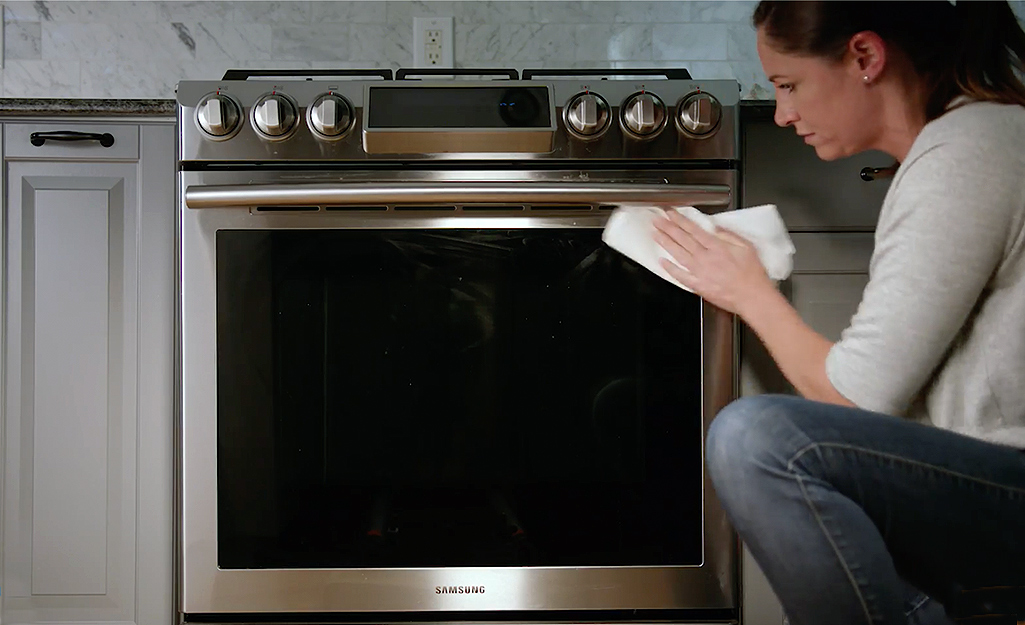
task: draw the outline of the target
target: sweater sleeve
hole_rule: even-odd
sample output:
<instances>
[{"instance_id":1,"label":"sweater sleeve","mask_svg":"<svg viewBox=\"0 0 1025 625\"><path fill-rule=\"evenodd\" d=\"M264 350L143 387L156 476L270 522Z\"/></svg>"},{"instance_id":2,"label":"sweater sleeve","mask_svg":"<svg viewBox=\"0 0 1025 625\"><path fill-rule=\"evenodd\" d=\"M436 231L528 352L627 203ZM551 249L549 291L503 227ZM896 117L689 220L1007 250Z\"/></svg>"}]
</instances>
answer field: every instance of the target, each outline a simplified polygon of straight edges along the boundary
<instances>
[{"instance_id":1,"label":"sweater sleeve","mask_svg":"<svg viewBox=\"0 0 1025 625\"><path fill-rule=\"evenodd\" d=\"M1016 191L1021 173L982 152L981 141L957 141L934 144L904 164L893 183L876 236L876 244L870 265L870 278L856 313L826 358L826 374L838 392L861 408L901 416L925 386L963 330L1000 263L1009 240L1014 213L1021 211Z\"/></svg>"}]
</instances>

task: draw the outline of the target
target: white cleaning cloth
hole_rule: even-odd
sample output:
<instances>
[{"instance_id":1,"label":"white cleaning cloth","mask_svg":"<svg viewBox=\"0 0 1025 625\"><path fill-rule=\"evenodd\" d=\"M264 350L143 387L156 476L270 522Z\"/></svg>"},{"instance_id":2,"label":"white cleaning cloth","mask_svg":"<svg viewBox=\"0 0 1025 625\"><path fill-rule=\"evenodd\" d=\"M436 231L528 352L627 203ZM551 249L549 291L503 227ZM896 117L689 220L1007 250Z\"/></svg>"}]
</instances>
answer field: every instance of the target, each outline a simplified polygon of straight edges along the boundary
<instances>
[{"instance_id":1,"label":"white cleaning cloth","mask_svg":"<svg viewBox=\"0 0 1025 625\"><path fill-rule=\"evenodd\" d=\"M696 223L706 231L713 232L717 226L731 231L751 242L768 276L774 280L785 280L793 270L793 256L795 249L775 205L770 204L708 215L691 206L674 208L681 214ZM676 262L653 238L655 232L654 219L664 214L662 209L653 207L625 206L615 210L610 217L603 232L603 241L612 248L632 259L662 278L690 291L659 265L660 257Z\"/></svg>"}]
</instances>

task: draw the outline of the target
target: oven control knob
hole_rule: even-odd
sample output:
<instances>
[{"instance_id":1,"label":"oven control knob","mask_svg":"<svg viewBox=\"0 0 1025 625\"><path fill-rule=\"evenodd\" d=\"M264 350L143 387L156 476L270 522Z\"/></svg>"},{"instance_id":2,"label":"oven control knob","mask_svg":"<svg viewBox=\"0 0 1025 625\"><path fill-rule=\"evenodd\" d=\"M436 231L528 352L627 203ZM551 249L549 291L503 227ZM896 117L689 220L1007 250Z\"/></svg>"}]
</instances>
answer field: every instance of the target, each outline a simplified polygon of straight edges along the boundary
<instances>
[{"instance_id":1,"label":"oven control knob","mask_svg":"<svg viewBox=\"0 0 1025 625\"><path fill-rule=\"evenodd\" d=\"M706 93L696 92L685 97L678 105L676 119L679 128L683 133L695 137L703 137L712 135L718 127L722 116L722 106L714 96Z\"/></svg>"},{"instance_id":2,"label":"oven control knob","mask_svg":"<svg viewBox=\"0 0 1025 625\"><path fill-rule=\"evenodd\" d=\"M231 97L224 94L214 93L203 98L197 106L196 121L201 130L212 139L219 140L230 138L240 127L242 118L240 105Z\"/></svg>"},{"instance_id":3,"label":"oven control knob","mask_svg":"<svg viewBox=\"0 0 1025 625\"><path fill-rule=\"evenodd\" d=\"M582 93L573 97L567 104L565 108L565 121L569 129L576 134L585 137L595 137L603 132L608 126L611 110L606 100L598 95L590 93Z\"/></svg>"},{"instance_id":4,"label":"oven control knob","mask_svg":"<svg viewBox=\"0 0 1025 625\"><path fill-rule=\"evenodd\" d=\"M259 99L253 108L253 124L260 135L267 139L278 140L286 138L296 128L298 115L298 107L289 97L279 93L273 93L264 96Z\"/></svg>"},{"instance_id":5,"label":"oven control knob","mask_svg":"<svg viewBox=\"0 0 1025 625\"><path fill-rule=\"evenodd\" d=\"M328 92L318 97L308 109L308 123L310 127L319 138L326 139L334 139L339 138L350 129L353 118L351 106L345 98Z\"/></svg>"},{"instance_id":6,"label":"oven control knob","mask_svg":"<svg viewBox=\"0 0 1025 625\"><path fill-rule=\"evenodd\" d=\"M642 92L629 97L621 107L622 121L627 130L640 137L649 137L654 135L664 127L666 119L666 108L662 100L653 94Z\"/></svg>"}]
</instances>

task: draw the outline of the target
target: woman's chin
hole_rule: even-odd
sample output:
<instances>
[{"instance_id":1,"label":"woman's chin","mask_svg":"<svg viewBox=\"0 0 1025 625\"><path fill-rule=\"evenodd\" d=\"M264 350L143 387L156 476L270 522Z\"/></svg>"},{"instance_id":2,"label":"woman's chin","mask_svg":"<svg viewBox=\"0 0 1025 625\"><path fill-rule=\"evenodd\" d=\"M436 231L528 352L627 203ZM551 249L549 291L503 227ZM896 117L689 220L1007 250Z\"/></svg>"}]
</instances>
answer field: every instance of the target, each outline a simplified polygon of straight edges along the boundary
<instances>
[{"instance_id":1,"label":"woman's chin","mask_svg":"<svg viewBox=\"0 0 1025 625\"><path fill-rule=\"evenodd\" d=\"M821 160L828 161L836 160L845 156L845 154L835 146L828 144L817 144L813 146L817 155Z\"/></svg>"}]
</instances>

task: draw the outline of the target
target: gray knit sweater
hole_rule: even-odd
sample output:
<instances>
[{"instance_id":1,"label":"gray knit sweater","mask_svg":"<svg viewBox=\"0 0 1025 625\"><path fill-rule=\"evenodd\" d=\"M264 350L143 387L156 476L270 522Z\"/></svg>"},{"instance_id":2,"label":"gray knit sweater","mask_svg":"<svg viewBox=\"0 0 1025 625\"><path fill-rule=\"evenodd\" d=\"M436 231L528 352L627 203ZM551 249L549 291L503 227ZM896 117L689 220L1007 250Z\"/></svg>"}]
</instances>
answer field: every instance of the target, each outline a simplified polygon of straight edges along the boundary
<instances>
[{"instance_id":1,"label":"gray knit sweater","mask_svg":"<svg viewBox=\"0 0 1025 625\"><path fill-rule=\"evenodd\" d=\"M855 404L866 409L929 421L935 425L986 440L1025 448L1025 107L987 103L969 103L952 110L925 126L899 169L884 200L876 233L869 281L856 314L826 359L827 375L837 390Z\"/></svg>"}]
</instances>

